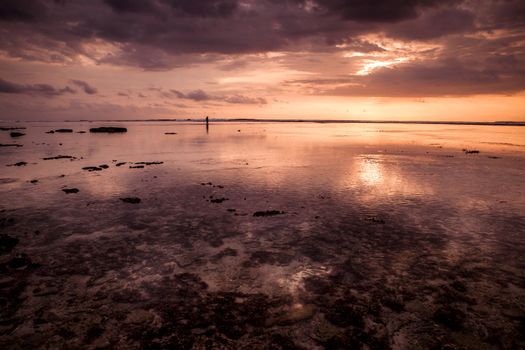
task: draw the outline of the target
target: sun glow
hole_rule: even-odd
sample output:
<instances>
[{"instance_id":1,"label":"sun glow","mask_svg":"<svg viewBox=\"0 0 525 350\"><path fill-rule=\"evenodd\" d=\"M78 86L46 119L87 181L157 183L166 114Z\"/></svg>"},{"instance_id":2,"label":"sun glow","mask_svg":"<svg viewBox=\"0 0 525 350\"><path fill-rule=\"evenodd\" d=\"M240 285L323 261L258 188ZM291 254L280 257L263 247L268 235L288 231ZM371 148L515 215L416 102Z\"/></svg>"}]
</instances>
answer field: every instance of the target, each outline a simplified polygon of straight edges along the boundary
<instances>
[{"instance_id":1,"label":"sun glow","mask_svg":"<svg viewBox=\"0 0 525 350\"><path fill-rule=\"evenodd\" d=\"M362 69L361 69L355 74L360 75L368 75L373 71L378 68L387 67L395 65L406 62L410 59L406 57L401 57L393 60L384 61L374 60L365 60L365 62Z\"/></svg>"}]
</instances>

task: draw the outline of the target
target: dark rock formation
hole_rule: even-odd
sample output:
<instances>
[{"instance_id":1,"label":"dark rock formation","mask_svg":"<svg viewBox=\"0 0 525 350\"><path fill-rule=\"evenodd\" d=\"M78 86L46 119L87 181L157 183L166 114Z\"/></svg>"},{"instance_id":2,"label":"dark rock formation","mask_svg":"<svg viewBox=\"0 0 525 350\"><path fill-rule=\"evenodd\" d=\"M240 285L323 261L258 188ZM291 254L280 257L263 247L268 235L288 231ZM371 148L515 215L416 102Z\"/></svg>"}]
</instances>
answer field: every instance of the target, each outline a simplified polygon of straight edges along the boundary
<instances>
[{"instance_id":1,"label":"dark rock formation","mask_svg":"<svg viewBox=\"0 0 525 350\"><path fill-rule=\"evenodd\" d=\"M27 162L21 161L22 162L18 162L13 164L6 165L9 166L23 166L27 165Z\"/></svg>"},{"instance_id":2,"label":"dark rock formation","mask_svg":"<svg viewBox=\"0 0 525 350\"><path fill-rule=\"evenodd\" d=\"M385 224L385 221L382 219L374 216L370 216L366 218L366 220L371 222L374 223L381 224Z\"/></svg>"},{"instance_id":3,"label":"dark rock formation","mask_svg":"<svg viewBox=\"0 0 525 350\"><path fill-rule=\"evenodd\" d=\"M23 145L17 144L0 144L0 147L23 147Z\"/></svg>"},{"instance_id":4,"label":"dark rock formation","mask_svg":"<svg viewBox=\"0 0 525 350\"><path fill-rule=\"evenodd\" d=\"M72 194L77 193L80 191L76 188L69 188L71 189L66 188L61 190L67 194Z\"/></svg>"},{"instance_id":5,"label":"dark rock formation","mask_svg":"<svg viewBox=\"0 0 525 350\"><path fill-rule=\"evenodd\" d=\"M18 244L19 240L18 238L12 237L6 234L0 234L0 254L8 253L9 252Z\"/></svg>"},{"instance_id":6,"label":"dark rock formation","mask_svg":"<svg viewBox=\"0 0 525 350\"><path fill-rule=\"evenodd\" d=\"M61 133L72 133L73 131L73 129L57 129L53 131L56 131L54 132Z\"/></svg>"},{"instance_id":7,"label":"dark rock formation","mask_svg":"<svg viewBox=\"0 0 525 350\"><path fill-rule=\"evenodd\" d=\"M118 162L120 163L116 163L115 166L119 167L126 164L126 162Z\"/></svg>"},{"instance_id":8,"label":"dark rock formation","mask_svg":"<svg viewBox=\"0 0 525 350\"><path fill-rule=\"evenodd\" d=\"M137 166L129 166L129 168L133 169L133 168L137 169L140 168L144 168L144 165L139 165Z\"/></svg>"},{"instance_id":9,"label":"dark rock formation","mask_svg":"<svg viewBox=\"0 0 525 350\"><path fill-rule=\"evenodd\" d=\"M272 210L268 210L266 211L258 211L253 214L254 217L261 217L272 216L284 214L286 213L284 211Z\"/></svg>"},{"instance_id":10,"label":"dark rock formation","mask_svg":"<svg viewBox=\"0 0 525 350\"><path fill-rule=\"evenodd\" d=\"M437 322L452 330L458 331L463 328L463 324L466 318L465 313L461 310L452 306L444 306L434 311L433 319Z\"/></svg>"},{"instance_id":11,"label":"dark rock formation","mask_svg":"<svg viewBox=\"0 0 525 350\"><path fill-rule=\"evenodd\" d=\"M227 198L221 197L223 198L219 198L211 199L210 202L213 203L221 203L229 199Z\"/></svg>"},{"instance_id":12,"label":"dark rock formation","mask_svg":"<svg viewBox=\"0 0 525 350\"><path fill-rule=\"evenodd\" d=\"M90 166L86 167L83 167L82 170L86 170L91 172L92 171L101 171L102 169L102 168L94 166Z\"/></svg>"},{"instance_id":13,"label":"dark rock formation","mask_svg":"<svg viewBox=\"0 0 525 350\"><path fill-rule=\"evenodd\" d=\"M125 198L120 198L120 200L126 203L135 204L139 204L141 201L141 199L137 197L127 197Z\"/></svg>"},{"instance_id":14,"label":"dark rock formation","mask_svg":"<svg viewBox=\"0 0 525 350\"><path fill-rule=\"evenodd\" d=\"M25 135L24 133L18 132L11 132L10 135L12 137L20 137Z\"/></svg>"},{"instance_id":15,"label":"dark rock formation","mask_svg":"<svg viewBox=\"0 0 525 350\"><path fill-rule=\"evenodd\" d=\"M77 158L73 156L63 155L58 155L58 156L42 158L43 160L47 160L62 159L75 159Z\"/></svg>"},{"instance_id":16,"label":"dark rock formation","mask_svg":"<svg viewBox=\"0 0 525 350\"><path fill-rule=\"evenodd\" d=\"M478 150L473 150L463 149L463 152L466 154L478 154L481 152Z\"/></svg>"},{"instance_id":17,"label":"dark rock formation","mask_svg":"<svg viewBox=\"0 0 525 350\"><path fill-rule=\"evenodd\" d=\"M17 255L7 262L7 266L8 266L12 269L22 269L32 265L31 259L25 254L23 253Z\"/></svg>"}]
</instances>

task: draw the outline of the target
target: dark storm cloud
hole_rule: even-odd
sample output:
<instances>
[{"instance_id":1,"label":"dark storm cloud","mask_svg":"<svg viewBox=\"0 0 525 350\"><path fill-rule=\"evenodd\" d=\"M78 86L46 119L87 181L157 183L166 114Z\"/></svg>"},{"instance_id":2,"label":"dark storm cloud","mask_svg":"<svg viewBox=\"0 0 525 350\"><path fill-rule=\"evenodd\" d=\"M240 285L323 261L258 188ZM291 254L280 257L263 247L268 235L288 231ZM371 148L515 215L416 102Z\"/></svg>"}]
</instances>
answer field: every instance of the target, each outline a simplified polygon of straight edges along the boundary
<instances>
[{"instance_id":1,"label":"dark storm cloud","mask_svg":"<svg viewBox=\"0 0 525 350\"><path fill-rule=\"evenodd\" d=\"M328 9L329 11L339 15L346 20L384 22L395 22L416 17L419 11L429 8L436 7L439 5L454 3L460 1L448 0L349 0L324 0L317 3L319 7Z\"/></svg>"},{"instance_id":2,"label":"dark storm cloud","mask_svg":"<svg viewBox=\"0 0 525 350\"><path fill-rule=\"evenodd\" d=\"M13 21L34 21L46 11L46 7L38 0L2 0L0 3L0 20Z\"/></svg>"},{"instance_id":3,"label":"dark storm cloud","mask_svg":"<svg viewBox=\"0 0 525 350\"><path fill-rule=\"evenodd\" d=\"M236 9L238 5L237 0L202 0L198 1L176 0L163 0L162 2L166 3L174 9L184 14L199 17L226 17L231 15Z\"/></svg>"},{"instance_id":4,"label":"dark storm cloud","mask_svg":"<svg viewBox=\"0 0 525 350\"><path fill-rule=\"evenodd\" d=\"M467 64L456 58L441 59L429 61L420 61L402 64L396 67L389 67L377 69L368 75L360 76L341 77L330 79L314 79L289 81L288 84L308 87L315 90L315 94L338 96L417 97L460 96L501 93L510 94L525 90L525 59L509 56L495 56L480 64Z\"/></svg>"},{"instance_id":5,"label":"dark storm cloud","mask_svg":"<svg viewBox=\"0 0 525 350\"><path fill-rule=\"evenodd\" d=\"M168 97L173 96L177 98L190 100L198 102L211 101L224 102L230 104L251 104L258 105L267 104L266 99L259 97L250 97L238 94L229 96L221 96L211 95L200 89L184 93L177 90L171 90L168 92L162 92L163 97Z\"/></svg>"},{"instance_id":6,"label":"dark storm cloud","mask_svg":"<svg viewBox=\"0 0 525 350\"><path fill-rule=\"evenodd\" d=\"M0 2L0 52L7 56L29 61L66 64L77 61L79 56L87 57L99 64L139 67L146 70L166 70L229 59L230 64L221 65L226 70L242 67L244 54L258 54L270 51L309 52L315 61L317 53L334 53L351 50L365 52L385 50L377 44L365 41L362 36L372 34L409 42L439 43L441 52L429 59L422 57L415 62L376 71L368 77L353 77L352 85L357 80L362 88L349 87L332 90L334 94L353 93L394 94L421 86L421 91L439 95L447 86L451 94L466 94L478 92L505 93L522 89L523 35L525 31L525 2L521 0L291 0L159 0L27 1L4 0ZM214 100L214 96L194 92L178 97L198 101ZM100 51L92 48L102 44L114 48ZM95 93L96 89L79 85L88 93ZM231 96L230 104L243 99ZM289 61L283 64L293 68L294 62ZM423 87L425 82L433 86Z\"/></svg>"},{"instance_id":7,"label":"dark storm cloud","mask_svg":"<svg viewBox=\"0 0 525 350\"><path fill-rule=\"evenodd\" d=\"M90 95L95 94L99 91L94 87L90 86L87 82L79 80L71 80L71 84L72 83L82 88L85 93Z\"/></svg>"},{"instance_id":8,"label":"dark storm cloud","mask_svg":"<svg viewBox=\"0 0 525 350\"><path fill-rule=\"evenodd\" d=\"M153 2L143 1L145 0L104 0L114 11L119 12L132 12L130 13L136 12L136 13L153 11L154 7Z\"/></svg>"},{"instance_id":9,"label":"dark storm cloud","mask_svg":"<svg viewBox=\"0 0 525 350\"><path fill-rule=\"evenodd\" d=\"M318 4L300 0L264 0L260 1L212 0L198 1L174 0L126 1L120 0L47 2L43 5L35 0L31 0L27 8L12 0L3 3L4 19L12 20L1 25L7 34L0 47L12 56L49 62L70 59L79 54L90 55L83 44L88 44L98 39L118 45L121 51L117 56L91 57L97 61L109 63L135 65L148 69L167 69L178 65L177 60L170 55L197 54L235 54L254 53L285 49L323 50L335 45L354 40L355 36L381 30L380 23L385 22L390 23L414 17L420 9L436 8L436 1L323 1ZM20 23L24 19L33 19L34 23L27 25Z\"/></svg>"},{"instance_id":10,"label":"dark storm cloud","mask_svg":"<svg viewBox=\"0 0 525 350\"><path fill-rule=\"evenodd\" d=\"M179 14L195 17L225 17L231 15L236 9L238 5L237 1L233 0L201 0L197 1L177 0L163 0L155 1L133 0L104 0L114 11L119 12L142 13L146 12L153 13L159 13L167 9Z\"/></svg>"},{"instance_id":11,"label":"dark storm cloud","mask_svg":"<svg viewBox=\"0 0 525 350\"><path fill-rule=\"evenodd\" d=\"M446 35L460 33L466 33L474 30L475 26L474 24L475 16L473 11L455 8L441 8L439 9L426 12L417 18L390 25L387 30L388 36L396 38L412 40L425 40L438 38Z\"/></svg>"},{"instance_id":12,"label":"dark storm cloud","mask_svg":"<svg viewBox=\"0 0 525 350\"><path fill-rule=\"evenodd\" d=\"M9 94L28 94L45 96L50 97L59 96L61 95L74 93L76 91L67 86L63 88L56 88L51 85L47 84L28 84L24 85L15 83L0 79L0 93Z\"/></svg>"}]
</instances>

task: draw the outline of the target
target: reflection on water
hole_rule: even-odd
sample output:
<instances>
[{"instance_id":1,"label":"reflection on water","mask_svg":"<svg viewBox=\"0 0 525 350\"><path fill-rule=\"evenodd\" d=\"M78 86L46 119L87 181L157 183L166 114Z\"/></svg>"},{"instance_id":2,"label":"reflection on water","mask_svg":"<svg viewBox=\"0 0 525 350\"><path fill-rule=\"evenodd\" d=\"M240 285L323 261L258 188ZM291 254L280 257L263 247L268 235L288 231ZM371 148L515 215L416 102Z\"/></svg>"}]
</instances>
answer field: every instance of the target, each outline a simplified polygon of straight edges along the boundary
<instances>
[{"instance_id":1,"label":"reflection on water","mask_svg":"<svg viewBox=\"0 0 525 350\"><path fill-rule=\"evenodd\" d=\"M373 158L362 158L359 162L358 166L360 169L361 178L366 185L376 186L380 186L384 181L383 176L383 171L381 163L381 159Z\"/></svg>"},{"instance_id":2,"label":"reflection on water","mask_svg":"<svg viewBox=\"0 0 525 350\"><path fill-rule=\"evenodd\" d=\"M203 123L127 123L127 134L78 134L96 123L68 123L75 134L45 134L64 125L48 123L29 123L23 137L12 140L7 132L0 133L0 144L19 143L24 147L0 147L0 227L3 235L0 247L0 297L6 307L1 313L0 345L15 344L22 348L49 347L200 348L203 343L225 348L248 347L367 348L434 348L443 344L466 348L519 348L524 342L519 326L525 314L525 184L525 135L521 127L360 124L211 123L208 130ZM129 204L119 198L139 197L141 203ZM42 160L57 155L70 155L75 159ZM81 168L103 165L108 168L90 172ZM77 194L64 194L62 188L79 188ZM138 162L163 162L134 169ZM479 150L480 154L466 154L462 149ZM4 166L22 161L28 162L26 166ZM13 248L6 236L19 239Z\"/></svg>"}]
</instances>

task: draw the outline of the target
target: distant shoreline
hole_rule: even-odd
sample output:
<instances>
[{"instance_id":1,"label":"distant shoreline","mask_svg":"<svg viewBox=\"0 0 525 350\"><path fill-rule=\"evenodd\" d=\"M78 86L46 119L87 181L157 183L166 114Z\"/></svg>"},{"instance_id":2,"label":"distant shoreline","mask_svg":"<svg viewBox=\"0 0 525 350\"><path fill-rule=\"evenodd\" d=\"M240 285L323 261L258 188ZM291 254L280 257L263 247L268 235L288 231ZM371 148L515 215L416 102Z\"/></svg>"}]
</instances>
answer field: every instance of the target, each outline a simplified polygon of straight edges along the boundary
<instances>
[{"instance_id":1,"label":"distant shoreline","mask_svg":"<svg viewBox=\"0 0 525 350\"><path fill-rule=\"evenodd\" d=\"M210 118L209 121L215 123L304 123L335 124L411 124L434 125L460 125L483 126L525 126L525 121L521 122L505 121L484 122L466 121L410 121L388 120L346 120L324 119L267 119L245 118L234 118L230 119L224 118ZM0 123L29 123L42 122L46 123L75 122L104 123L115 122L115 123L130 122L173 122L182 123L186 122L193 123L200 123L205 122L205 118L181 118L177 119L139 119L127 120L123 119L119 120L75 120L53 121L46 120L36 121L0 121Z\"/></svg>"}]
</instances>

